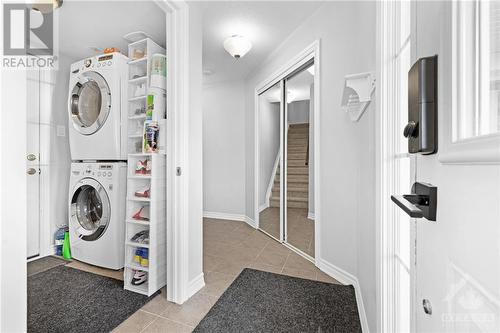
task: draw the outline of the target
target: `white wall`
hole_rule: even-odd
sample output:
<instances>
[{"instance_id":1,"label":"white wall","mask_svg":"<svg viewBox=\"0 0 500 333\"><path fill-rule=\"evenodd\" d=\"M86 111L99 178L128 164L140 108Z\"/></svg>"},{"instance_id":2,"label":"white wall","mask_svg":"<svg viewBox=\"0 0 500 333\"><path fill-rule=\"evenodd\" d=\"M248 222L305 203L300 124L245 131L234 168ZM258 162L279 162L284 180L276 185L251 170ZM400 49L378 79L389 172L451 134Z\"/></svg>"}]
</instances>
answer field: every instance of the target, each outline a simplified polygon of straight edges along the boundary
<instances>
[{"instance_id":1,"label":"white wall","mask_svg":"<svg viewBox=\"0 0 500 333\"><path fill-rule=\"evenodd\" d=\"M291 103L288 104L288 124L308 123L309 121L309 108L310 108L309 104L310 104L309 100L303 100L299 101L295 101Z\"/></svg>"},{"instance_id":2,"label":"white wall","mask_svg":"<svg viewBox=\"0 0 500 333\"><path fill-rule=\"evenodd\" d=\"M49 117L40 125L47 127L49 140L49 162L47 167L49 172L49 212L48 216L50 229L48 238L50 248L54 243L54 234L58 227L68 223L68 208L67 204L68 200L69 183L71 160L68 133L68 123L67 96L69 81L69 75L70 65L77 59L71 59L60 53L59 58L58 70L51 74L50 84L41 84L51 91L42 92L41 98L48 98L45 105L42 101L40 105L49 110ZM64 128L64 136L57 136L57 126Z\"/></svg>"},{"instance_id":3,"label":"white wall","mask_svg":"<svg viewBox=\"0 0 500 333\"><path fill-rule=\"evenodd\" d=\"M203 86L203 199L203 211L208 212L235 214L244 216L245 212L245 143L244 139L245 94L243 81L227 81Z\"/></svg>"},{"instance_id":4,"label":"white wall","mask_svg":"<svg viewBox=\"0 0 500 333\"><path fill-rule=\"evenodd\" d=\"M267 207L270 202L266 202L266 195L270 182L274 181L274 167L280 147L280 102L269 103L266 93L265 93L259 97L259 170L259 209Z\"/></svg>"},{"instance_id":5,"label":"white wall","mask_svg":"<svg viewBox=\"0 0 500 333\"><path fill-rule=\"evenodd\" d=\"M342 89L344 84L343 76L349 74L375 70L375 27L376 11L374 2L327 2L301 25L268 59L252 77L247 80L246 145L246 173L247 201L246 212L249 217L254 217L253 181L254 177L254 101L253 96L256 85L273 73L314 41L320 38L321 46L320 119L314 119L320 122L320 172L317 176L321 185L321 197L316 199L321 209L321 242L320 258L357 277L360 282L365 306L371 331L375 331L376 315L375 286L375 234L373 226L375 213L373 206L365 201L374 190L374 182L375 172L365 163L374 161L372 142L374 102L372 103L359 123L352 123L340 107Z\"/></svg>"}]
</instances>

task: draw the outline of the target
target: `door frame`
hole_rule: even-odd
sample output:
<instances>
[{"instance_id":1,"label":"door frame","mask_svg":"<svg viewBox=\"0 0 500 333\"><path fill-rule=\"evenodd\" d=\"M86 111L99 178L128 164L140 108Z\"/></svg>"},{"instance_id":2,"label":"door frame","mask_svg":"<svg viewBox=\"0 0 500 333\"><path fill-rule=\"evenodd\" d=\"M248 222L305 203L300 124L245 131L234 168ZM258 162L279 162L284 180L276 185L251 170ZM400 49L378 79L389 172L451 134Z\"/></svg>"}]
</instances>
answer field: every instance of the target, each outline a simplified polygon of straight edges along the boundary
<instances>
[{"instance_id":1,"label":"door frame","mask_svg":"<svg viewBox=\"0 0 500 333\"><path fill-rule=\"evenodd\" d=\"M314 181L315 225L315 260L316 267L321 257L320 250L321 221L320 206L320 137L320 78L321 74L320 51L320 38L312 43L281 67L258 84L256 86L254 93L254 215L255 227L260 230L259 225L259 152L259 95L288 76L310 60L314 59L315 72L314 79L314 108L313 112L314 116L314 122L313 126L314 132ZM283 152L281 149L281 167L283 164ZM282 202L283 199L283 193L280 193ZM296 248L290 246L295 252ZM280 234L283 232L280 227ZM284 115L280 115L280 120L283 116Z\"/></svg>"},{"instance_id":2,"label":"door frame","mask_svg":"<svg viewBox=\"0 0 500 333\"><path fill-rule=\"evenodd\" d=\"M392 180L393 168L386 160L388 153L394 145L388 133L393 133L396 129L392 121L393 115L391 111L390 101L394 99L397 92L394 87L391 75L394 68L387 67L387 60L394 56L391 50L393 41L386 37L389 30L394 29L394 16L389 16L395 12L390 6L394 6L393 2L380 1L376 6L376 79L379 87L376 92L375 135L375 162L376 224L376 269L377 331L384 332L394 331L395 313L393 308L394 302L394 291L396 287L396 282L393 278L395 265L386 259L395 252L394 226L390 223L395 221L389 209L394 205L390 199L393 184ZM416 331L416 288L414 288L416 274L413 268L410 272L410 331ZM416 27L414 23L415 6L416 2L412 2L410 12L411 19L410 28L410 62L413 63L415 59L415 31ZM415 219L410 219L410 244L416 244L414 228L416 223ZM415 268L415 253L413 250L410 255L410 267ZM415 163L416 159L410 156L413 160L410 174L414 174Z\"/></svg>"}]
</instances>

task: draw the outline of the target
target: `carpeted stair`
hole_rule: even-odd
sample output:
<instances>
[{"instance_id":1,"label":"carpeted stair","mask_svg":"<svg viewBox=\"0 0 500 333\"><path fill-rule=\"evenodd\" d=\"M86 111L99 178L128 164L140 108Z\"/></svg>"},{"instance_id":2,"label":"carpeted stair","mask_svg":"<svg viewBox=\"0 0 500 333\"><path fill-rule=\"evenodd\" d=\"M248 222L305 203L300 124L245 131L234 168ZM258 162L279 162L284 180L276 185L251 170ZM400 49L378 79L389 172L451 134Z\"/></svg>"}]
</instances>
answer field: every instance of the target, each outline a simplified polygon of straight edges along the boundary
<instances>
[{"instance_id":1,"label":"carpeted stair","mask_svg":"<svg viewBox=\"0 0 500 333\"><path fill-rule=\"evenodd\" d=\"M288 174L287 187L288 193L287 197L288 203L288 207L293 208L308 208L308 192L309 168L307 164L308 160L309 123L304 124L290 124L288 131ZM278 166L276 174L274 178L274 183L270 200L270 207L280 207L280 166Z\"/></svg>"}]
</instances>

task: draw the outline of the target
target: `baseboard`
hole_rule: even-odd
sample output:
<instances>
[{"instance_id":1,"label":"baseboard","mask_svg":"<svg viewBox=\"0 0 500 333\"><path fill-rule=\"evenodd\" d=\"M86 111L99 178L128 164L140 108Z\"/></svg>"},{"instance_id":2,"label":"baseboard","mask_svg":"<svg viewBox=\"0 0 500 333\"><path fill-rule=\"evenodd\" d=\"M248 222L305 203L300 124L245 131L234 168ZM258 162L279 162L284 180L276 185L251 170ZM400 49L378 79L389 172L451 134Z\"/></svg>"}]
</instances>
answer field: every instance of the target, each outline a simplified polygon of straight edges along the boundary
<instances>
[{"instance_id":1,"label":"baseboard","mask_svg":"<svg viewBox=\"0 0 500 333\"><path fill-rule=\"evenodd\" d=\"M245 222L252 227L256 229L257 229L257 226L255 220L252 219L247 216L245 216Z\"/></svg>"},{"instance_id":2,"label":"baseboard","mask_svg":"<svg viewBox=\"0 0 500 333\"><path fill-rule=\"evenodd\" d=\"M349 285L353 285L355 292L358 311L363 332L369 333L369 328L360 287L358 279L356 277L340 268L324 260L318 258L316 262L318 268L338 281L343 284Z\"/></svg>"},{"instance_id":3,"label":"baseboard","mask_svg":"<svg viewBox=\"0 0 500 333\"><path fill-rule=\"evenodd\" d=\"M259 206L259 213L268 208L269 206L268 202L266 203L262 204L264 205Z\"/></svg>"},{"instance_id":4,"label":"baseboard","mask_svg":"<svg viewBox=\"0 0 500 333\"><path fill-rule=\"evenodd\" d=\"M204 274L202 271L202 273L193 279L188 283L187 291L188 299L200 290L205 286L204 278Z\"/></svg>"},{"instance_id":5,"label":"baseboard","mask_svg":"<svg viewBox=\"0 0 500 333\"><path fill-rule=\"evenodd\" d=\"M246 220L246 216L242 214L232 214L228 213L212 212L204 211L203 216L203 217L207 218L220 219L226 220L241 221L245 222Z\"/></svg>"},{"instance_id":6,"label":"baseboard","mask_svg":"<svg viewBox=\"0 0 500 333\"><path fill-rule=\"evenodd\" d=\"M308 212L308 214L307 218L310 220L315 220L315 214L311 212Z\"/></svg>"}]
</instances>

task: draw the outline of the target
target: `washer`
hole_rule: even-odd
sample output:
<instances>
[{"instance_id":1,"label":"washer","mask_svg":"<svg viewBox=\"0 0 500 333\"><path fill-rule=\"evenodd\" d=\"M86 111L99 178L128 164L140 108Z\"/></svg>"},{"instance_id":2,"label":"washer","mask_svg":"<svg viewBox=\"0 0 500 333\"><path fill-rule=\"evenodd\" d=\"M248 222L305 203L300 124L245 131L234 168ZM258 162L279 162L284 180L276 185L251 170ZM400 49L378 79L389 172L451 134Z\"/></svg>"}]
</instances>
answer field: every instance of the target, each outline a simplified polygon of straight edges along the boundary
<instances>
[{"instance_id":1,"label":"washer","mask_svg":"<svg viewBox=\"0 0 500 333\"><path fill-rule=\"evenodd\" d=\"M127 64L128 58L120 53L112 53L85 59L72 64L70 74L68 103L69 117L69 140L72 160L127 160L127 154L126 147L127 141Z\"/></svg>"},{"instance_id":2,"label":"washer","mask_svg":"<svg viewBox=\"0 0 500 333\"><path fill-rule=\"evenodd\" d=\"M70 242L72 257L80 261L94 265L111 269L121 269L124 265L125 217L126 185L126 162L112 162L110 163L72 163L69 193L69 222Z\"/></svg>"}]
</instances>

